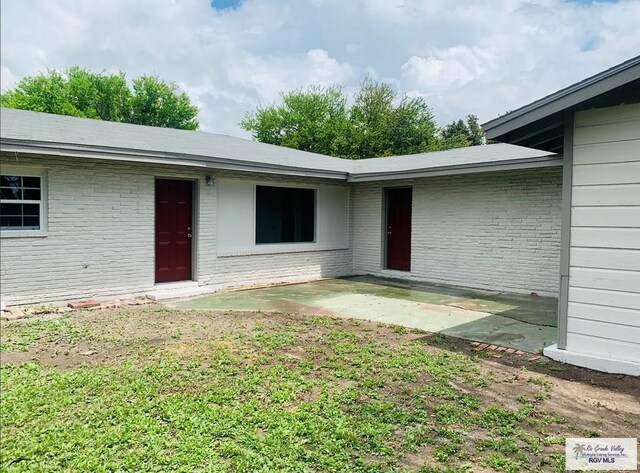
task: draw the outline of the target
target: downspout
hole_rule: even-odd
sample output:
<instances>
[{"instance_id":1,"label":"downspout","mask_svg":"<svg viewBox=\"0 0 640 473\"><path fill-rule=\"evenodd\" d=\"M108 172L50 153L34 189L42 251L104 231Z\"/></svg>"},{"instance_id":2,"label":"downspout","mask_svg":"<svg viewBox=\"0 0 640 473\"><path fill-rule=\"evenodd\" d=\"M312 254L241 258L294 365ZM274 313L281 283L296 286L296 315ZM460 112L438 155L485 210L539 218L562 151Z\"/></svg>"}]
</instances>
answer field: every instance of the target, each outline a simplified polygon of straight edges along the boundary
<instances>
[{"instance_id":1,"label":"downspout","mask_svg":"<svg viewBox=\"0 0 640 473\"><path fill-rule=\"evenodd\" d=\"M564 148L562 194L561 235L560 262L560 287L558 305L557 348L565 350L567 346L567 325L569 286L571 224L571 208L574 140L574 112L565 112L564 123Z\"/></svg>"}]
</instances>

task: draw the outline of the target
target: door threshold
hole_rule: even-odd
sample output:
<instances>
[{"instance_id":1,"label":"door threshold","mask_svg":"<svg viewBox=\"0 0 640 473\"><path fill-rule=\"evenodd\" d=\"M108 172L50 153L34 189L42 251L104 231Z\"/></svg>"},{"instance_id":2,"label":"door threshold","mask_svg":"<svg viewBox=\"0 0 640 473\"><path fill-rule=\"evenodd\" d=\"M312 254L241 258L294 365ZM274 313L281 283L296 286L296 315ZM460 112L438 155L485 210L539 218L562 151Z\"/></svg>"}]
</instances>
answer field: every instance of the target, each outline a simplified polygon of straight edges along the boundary
<instances>
[{"instance_id":1,"label":"door threshold","mask_svg":"<svg viewBox=\"0 0 640 473\"><path fill-rule=\"evenodd\" d=\"M158 289L166 289L186 287L197 287L199 282L192 280L184 280L182 281L174 281L155 283L154 287Z\"/></svg>"},{"instance_id":2,"label":"door threshold","mask_svg":"<svg viewBox=\"0 0 640 473\"><path fill-rule=\"evenodd\" d=\"M146 298L153 300L177 299L182 298L192 297L212 292L213 288L210 286L201 286L195 281L177 281L179 282L158 283L154 285L154 290L146 294Z\"/></svg>"}]
</instances>

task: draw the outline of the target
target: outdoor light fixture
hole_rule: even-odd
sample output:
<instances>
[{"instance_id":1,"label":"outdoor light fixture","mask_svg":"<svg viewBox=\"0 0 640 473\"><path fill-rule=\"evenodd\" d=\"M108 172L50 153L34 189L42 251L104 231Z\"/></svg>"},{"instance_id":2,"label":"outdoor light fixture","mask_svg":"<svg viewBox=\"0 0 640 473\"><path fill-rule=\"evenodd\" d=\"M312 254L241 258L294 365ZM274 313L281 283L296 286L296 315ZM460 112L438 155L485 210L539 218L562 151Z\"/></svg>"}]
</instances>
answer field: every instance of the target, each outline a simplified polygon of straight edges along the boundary
<instances>
[{"instance_id":1,"label":"outdoor light fixture","mask_svg":"<svg viewBox=\"0 0 640 473\"><path fill-rule=\"evenodd\" d=\"M212 186L213 184L213 176L209 175L208 174L205 178L206 185L208 186Z\"/></svg>"}]
</instances>

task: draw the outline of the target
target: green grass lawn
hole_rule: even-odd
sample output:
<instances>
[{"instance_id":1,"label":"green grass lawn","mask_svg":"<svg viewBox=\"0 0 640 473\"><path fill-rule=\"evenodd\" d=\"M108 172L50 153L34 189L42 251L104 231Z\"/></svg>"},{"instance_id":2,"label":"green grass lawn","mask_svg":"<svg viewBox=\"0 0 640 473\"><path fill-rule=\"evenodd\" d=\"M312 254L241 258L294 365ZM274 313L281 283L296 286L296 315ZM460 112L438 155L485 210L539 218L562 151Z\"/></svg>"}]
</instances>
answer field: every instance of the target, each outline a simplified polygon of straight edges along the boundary
<instances>
[{"instance_id":1,"label":"green grass lawn","mask_svg":"<svg viewBox=\"0 0 640 473\"><path fill-rule=\"evenodd\" d=\"M365 472L394 471L445 472L474 471L564 471L564 437L613 434L598 418L560 415L555 393L556 385L565 381L551 375L561 369L552 365L548 375L517 367L518 361L502 365L458 349L444 337L430 337L405 329L334 318L252 313L180 312L153 306L96 312L82 312L52 320L2 325L0 466L3 471L357 471ZM621 424L631 432L638 427L636 417L620 411Z\"/></svg>"}]
</instances>

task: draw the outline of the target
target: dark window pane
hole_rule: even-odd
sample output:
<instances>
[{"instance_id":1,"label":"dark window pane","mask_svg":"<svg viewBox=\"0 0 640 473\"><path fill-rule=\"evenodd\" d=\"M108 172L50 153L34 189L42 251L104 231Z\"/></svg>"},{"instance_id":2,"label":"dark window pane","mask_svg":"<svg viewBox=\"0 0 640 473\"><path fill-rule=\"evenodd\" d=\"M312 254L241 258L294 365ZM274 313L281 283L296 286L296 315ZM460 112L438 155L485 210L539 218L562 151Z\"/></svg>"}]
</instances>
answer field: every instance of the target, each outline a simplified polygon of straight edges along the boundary
<instances>
[{"instance_id":1,"label":"dark window pane","mask_svg":"<svg viewBox=\"0 0 640 473\"><path fill-rule=\"evenodd\" d=\"M312 189L297 189L298 192L296 204L296 215L299 223L296 227L296 241L311 242L315 240L315 191Z\"/></svg>"},{"instance_id":2,"label":"dark window pane","mask_svg":"<svg viewBox=\"0 0 640 473\"><path fill-rule=\"evenodd\" d=\"M0 198L3 199L13 200L22 199L22 192L20 188L8 188L2 187L4 188L0 188Z\"/></svg>"},{"instance_id":3,"label":"dark window pane","mask_svg":"<svg viewBox=\"0 0 640 473\"><path fill-rule=\"evenodd\" d=\"M5 203L0 204L0 218L2 227L10 229L40 229L40 204L10 203ZM0 178L0 195L3 200L41 200L41 181L40 177L19 176L1 175Z\"/></svg>"},{"instance_id":4,"label":"dark window pane","mask_svg":"<svg viewBox=\"0 0 640 473\"><path fill-rule=\"evenodd\" d=\"M24 188L23 191L23 199L26 200L40 200L40 189L34 189Z\"/></svg>"},{"instance_id":5,"label":"dark window pane","mask_svg":"<svg viewBox=\"0 0 640 473\"><path fill-rule=\"evenodd\" d=\"M22 218L20 217L10 216L6 216L2 215L1 217L0 215L0 226L3 227L21 227L22 225Z\"/></svg>"},{"instance_id":6,"label":"dark window pane","mask_svg":"<svg viewBox=\"0 0 640 473\"><path fill-rule=\"evenodd\" d=\"M23 220L23 225L24 227L28 227L30 229L35 229L39 228L39 216L25 216Z\"/></svg>"},{"instance_id":7,"label":"dark window pane","mask_svg":"<svg viewBox=\"0 0 640 473\"><path fill-rule=\"evenodd\" d=\"M0 214L4 216L21 216L22 214L22 204L0 204Z\"/></svg>"},{"instance_id":8,"label":"dark window pane","mask_svg":"<svg viewBox=\"0 0 640 473\"><path fill-rule=\"evenodd\" d=\"M21 179L23 179L23 187L36 188L40 188L40 177L35 177L25 176Z\"/></svg>"},{"instance_id":9,"label":"dark window pane","mask_svg":"<svg viewBox=\"0 0 640 473\"><path fill-rule=\"evenodd\" d=\"M23 204L23 214L26 216L35 216L39 215L39 204Z\"/></svg>"},{"instance_id":10,"label":"dark window pane","mask_svg":"<svg viewBox=\"0 0 640 473\"><path fill-rule=\"evenodd\" d=\"M315 226L315 189L304 189L263 186L257 186L256 191L256 244L275 243L314 242Z\"/></svg>"},{"instance_id":11,"label":"dark window pane","mask_svg":"<svg viewBox=\"0 0 640 473\"><path fill-rule=\"evenodd\" d=\"M19 176L1 175L0 178L0 187L21 187L21 177Z\"/></svg>"}]
</instances>

